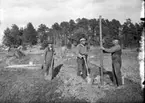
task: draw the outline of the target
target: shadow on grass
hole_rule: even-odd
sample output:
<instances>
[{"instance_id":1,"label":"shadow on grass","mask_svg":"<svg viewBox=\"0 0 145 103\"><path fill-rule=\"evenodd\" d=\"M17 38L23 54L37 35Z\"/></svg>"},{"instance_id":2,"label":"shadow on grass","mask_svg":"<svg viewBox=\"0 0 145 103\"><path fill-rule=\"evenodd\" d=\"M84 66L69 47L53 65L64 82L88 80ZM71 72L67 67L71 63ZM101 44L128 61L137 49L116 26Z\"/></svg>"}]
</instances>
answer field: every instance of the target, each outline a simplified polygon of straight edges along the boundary
<instances>
[{"instance_id":1,"label":"shadow on grass","mask_svg":"<svg viewBox=\"0 0 145 103\"><path fill-rule=\"evenodd\" d=\"M111 71L106 71L105 70L104 75L108 75L111 81L113 82L113 75Z\"/></svg>"},{"instance_id":2,"label":"shadow on grass","mask_svg":"<svg viewBox=\"0 0 145 103\"><path fill-rule=\"evenodd\" d=\"M54 68L53 74L53 78L51 79L53 79L57 76L60 71L60 70L63 65L64 64L61 64L57 66Z\"/></svg>"}]
</instances>

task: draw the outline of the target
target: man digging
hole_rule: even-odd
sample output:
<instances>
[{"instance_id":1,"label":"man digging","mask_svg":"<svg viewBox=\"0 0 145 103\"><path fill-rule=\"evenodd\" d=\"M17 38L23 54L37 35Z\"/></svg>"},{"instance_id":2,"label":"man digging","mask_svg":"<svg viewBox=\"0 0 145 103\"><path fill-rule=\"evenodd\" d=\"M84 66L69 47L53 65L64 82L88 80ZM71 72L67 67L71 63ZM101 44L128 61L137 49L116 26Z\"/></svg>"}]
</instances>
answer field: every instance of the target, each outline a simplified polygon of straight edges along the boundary
<instances>
[{"instance_id":1,"label":"man digging","mask_svg":"<svg viewBox=\"0 0 145 103\"><path fill-rule=\"evenodd\" d=\"M44 63L45 67L44 65L45 69L44 67L46 79L51 80L52 80L52 74L54 66L54 61L53 57L54 53L54 49L52 43L51 41L46 48L45 50L44 57Z\"/></svg>"},{"instance_id":2,"label":"man digging","mask_svg":"<svg viewBox=\"0 0 145 103\"><path fill-rule=\"evenodd\" d=\"M119 41L117 40L113 40L112 42L114 46L108 49L107 49L103 47L100 48L104 51L103 52L107 53L111 53L112 59L112 68L113 72L112 70L113 76L113 84L119 88L121 87L122 83L121 67L122 64L120 63L122 63L121 58L122 51L121 50L121 46L119 45Z\"/></svg>"},{"instance_id":3,"label":"man digging","mask_svg":"<svg viewBox=\"0 0 145 103\"><path fill-rule=\"evenodd\" d=\"M85 63L88 63L87 62L87 58L88 54L86 44L85 46L86 42L86 39L85 38L81 38L80 40L80 44L78 44L77 49L78 49L77 52L77 61L78 67L77 74L78 76L82 76L84 80L85 78L86 80L87 74L87 68ZM86 62L85 61L86 59Z\"/></svg>"}]
</instances>

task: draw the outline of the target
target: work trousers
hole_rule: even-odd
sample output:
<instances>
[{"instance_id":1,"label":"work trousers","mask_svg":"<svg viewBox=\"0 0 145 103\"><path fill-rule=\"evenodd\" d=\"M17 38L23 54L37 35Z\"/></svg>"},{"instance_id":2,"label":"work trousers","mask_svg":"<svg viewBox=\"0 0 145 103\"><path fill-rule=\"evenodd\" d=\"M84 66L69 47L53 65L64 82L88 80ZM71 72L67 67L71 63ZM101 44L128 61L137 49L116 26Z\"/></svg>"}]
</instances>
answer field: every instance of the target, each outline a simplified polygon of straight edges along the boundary
<instances>
[{"instance_id":1,"label":"work trousers","mask_svg":"<svg viewBox=\"0 0 145 103\"><path fill-rule=\"evenodd\" d=\"M112 70L113 74L113 81L114 85L120 86L121 84L122 86L122 81L121 68L121 61L112 61L112 66L113 72Z\"/></svg>"},{"instance_id":2,"label":"work trousers","mask_svg":"<svg viewBox=\"0 0 145 103\"><path fill-rule=\"evenodd\" d=\"M48 75L49 74L49 69L52 69L52 73L51 73L51 76L53 74L53 67L54 67L54 59L49 59L49 61L47 60L46 64L45 64L45 71L46 71L46 75ZM51 62L53 62L52 64L52 68L51 68ZM53 61L52 61L53 60Z\"/></svg>"},{"instance_id":3,"label":"work trousers","mask_svg":"<svg viewBox=\"0 0 145 103\"><path fill-rule=\"evenodd\" d=\"M78 66L77 75L80 76L80 72L82 72L82 75L81 76L85 79L87 76L87 72L85 63L84 58L77 57L77 62ZM86 59L87 61L87 56Z\"/></svg>"}]
</instances>

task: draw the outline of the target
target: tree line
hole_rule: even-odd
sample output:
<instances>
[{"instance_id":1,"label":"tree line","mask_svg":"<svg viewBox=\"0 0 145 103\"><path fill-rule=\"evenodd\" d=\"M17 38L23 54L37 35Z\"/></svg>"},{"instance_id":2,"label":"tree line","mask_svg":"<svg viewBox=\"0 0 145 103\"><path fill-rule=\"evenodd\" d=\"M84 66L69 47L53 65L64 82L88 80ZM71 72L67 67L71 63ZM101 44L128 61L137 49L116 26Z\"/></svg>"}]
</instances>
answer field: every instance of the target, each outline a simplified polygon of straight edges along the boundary
<instances>
[{"instance_id":1,"label":"tree line","mask_svg":"<svg viewBox=\"0 0 145 103\"><path fill-rule=\"evenodd\" d=\"M9 27L4 30L3 43L5 45L11 47L17 47L21 45L35 45L39 43L40 44L44 47L46 46L48 42L52 42L56 45L62 46L67 45L75 44L76 46L79 42L79 39L83 37L87 39L87 43L90 45L95 45L93 46L99 45L99 19L100 18L96 19L79 18L75 20L64 21L60 23L54 23L51 27L47 27L46 24L40 24L36 30L31 22L30 22L23 28L24 27L19 27L15 24L12 25L10 29ZM138 47L139 45L140 38L143 27L143 23L142 22L138 23L132 23L131 19L126 19L126 20L121 26L121 24L118 20L114 19L113 18L110 22L108 19L104 19L103 17L102 22L102 32L104 44L107 47L112 45L110 41L115 38L120 39L121 42L123 47Z\"/></svg>"}]
</instances>

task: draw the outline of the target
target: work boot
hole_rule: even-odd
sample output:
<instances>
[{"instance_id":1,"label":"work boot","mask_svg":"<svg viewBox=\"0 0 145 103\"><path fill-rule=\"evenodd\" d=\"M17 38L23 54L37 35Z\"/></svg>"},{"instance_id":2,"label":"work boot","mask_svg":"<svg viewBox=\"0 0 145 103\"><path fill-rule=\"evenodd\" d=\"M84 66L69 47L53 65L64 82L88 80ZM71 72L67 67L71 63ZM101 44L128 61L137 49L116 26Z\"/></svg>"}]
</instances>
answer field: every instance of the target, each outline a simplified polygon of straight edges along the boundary
<instances>
[{"instance_id":1,"label":"work boot","mask_svg":"<svg viewBox=\"0 0 145 103\"><path fill-rule=\"evenodd\" d=\"M85 79L88 84L92 84L92 79L88 76L87 75L86 79Z\"/></svg>"},{"instance_id":2,"label":"work boot","mask_svg":"<svg viewBox=\"0 0 145 103\"><path fill-rule=\"evenodd\" d=\"M124 87L124 85L121 85L117 86L117 89L123 89Z\"/></svg>"}]
</instances>

